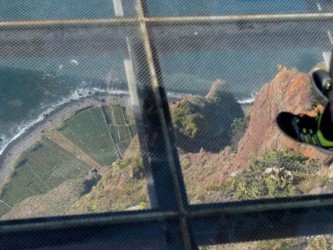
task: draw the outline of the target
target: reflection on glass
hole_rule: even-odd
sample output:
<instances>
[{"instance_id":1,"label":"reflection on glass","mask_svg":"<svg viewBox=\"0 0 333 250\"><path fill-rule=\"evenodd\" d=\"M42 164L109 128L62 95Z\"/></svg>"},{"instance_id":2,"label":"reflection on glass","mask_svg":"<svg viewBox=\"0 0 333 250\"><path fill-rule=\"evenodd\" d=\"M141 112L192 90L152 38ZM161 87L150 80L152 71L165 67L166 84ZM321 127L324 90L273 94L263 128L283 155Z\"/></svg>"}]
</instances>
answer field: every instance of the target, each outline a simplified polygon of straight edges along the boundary
<instances>
[{"instance_id":1,"label":"reflection on glass","mask_svg":"<svg viewBox=\"0 0 333 250\"><path fill-rule=\"evenodd\" d=\"M81 1L81 0L68 1L64 0L32 0L26 1L14 0L12 1L5 1L0 4L0 21L7 21L30 20L46 20L69 19L94 19L98 18L127 17L135 16L135 2L132 0L97 0L93 1L85 0Z\"/></svg>"},{"instance_id":2,"label":"reflection on glass","mask_svg":"<svg viewBox=\"0 0 333 250\"><path fill-rule=\"evenodd\" d=\"M33 38L31 43L26 42L23 47L20 43L20 33L8 31L8 37L16 41L7 47L11 54L2 51L0 59L0 118L1 138L0 209L0 219L11 219L132 209L141 209L149 207L135 121L129 100L127 88L125 62L133 63L128 58L126 39L135 37L135 29L131 28L119 30L114 27L88 30L72 29L25 32ZM25 55L19 52L24 49ZM89 35L96 35L97 39ZM110 49L112 43L116 44ZM86 38L76 42L80 38Z\"/></svg>"},{"instance_id":3,"label":"reflection on glass","mask_svg":"<svg viewBox=\"0 0 333 250\"><path fill-rule=\"evenodd\" d=\"M169 97L171 113L176 134L179 153L188 195L191 203L205 203L299 195L331 192L331 178L328 157L311 147L296 143L285 136L276 128L275 117L281 110L312 115L323 108L324 101L316 96L311 86L310 71L316 67L325 67L325 61L322 53L330 49L330 40L327 34L331 29L327 22L290 23L254 23L230 24L226 27L213 24L209 26L194 25L164 26L152 27L151 33L156 45L160 62L163 81Z\"/></svg>"},{"instance_id":4,"label":"reflection on glass","mask_svg":"<svg viewBox=\"0 0 333 250\"><path fill-rule=\"evenodd\" d=\"M246 1L232 0L218 1L220 0L212 0L204 2L197 0L170 0L166 2L159 2L152 0L147 0L148 11L151 16L189 16L212 15L221 15L244 14L261 14L284 13L293 13L316 12L318 13L323 12L332 12L332 0L320 0L316 1L310 0L298 0L290 1L286 0L272 1L264 1L250 0Z\"/></svg>"}]
</instances>

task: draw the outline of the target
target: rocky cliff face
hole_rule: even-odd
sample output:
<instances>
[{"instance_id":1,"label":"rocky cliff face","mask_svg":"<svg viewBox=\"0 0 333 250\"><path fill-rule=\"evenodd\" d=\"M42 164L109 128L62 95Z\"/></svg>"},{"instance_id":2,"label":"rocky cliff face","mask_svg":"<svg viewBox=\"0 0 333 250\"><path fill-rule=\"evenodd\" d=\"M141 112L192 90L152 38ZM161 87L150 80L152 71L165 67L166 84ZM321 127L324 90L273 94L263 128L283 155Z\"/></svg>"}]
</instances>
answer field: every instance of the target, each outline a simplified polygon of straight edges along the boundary
<instances>
[{"instance_id":1,"label":"rocky cliff face","mask_svg":"<svg viewBox=\"0 0 333 250\"><path fill-rule=\"evenodd\" d=\"M321 153L312 147L298 143L288 138L278 130L274 119L279 111L287 111L295 113L305 113L313 116L317 114L313 109L313 99L309 74L290 69L282 68L273 80L264 85L256 97L255 102L251 108L250 122L245 134L238 144L238 149L236 153L229 145L216 152L207 147L207 141L201 140L207 133L211 135L217 128L225 128L219 123L222 119L218 114L224 114L222 109L231 110L236 105L232 96L225 95L226 89L219 81L214 82L210 91L205 97L188 97L171 105L171 112L180 111L173 114L174 122L178 135L183 133L182 138L198 146L198 151L190 152L180 150L179 155L188 196L191 203L200 203L221 202L229 199L223 191L223 184L240 173L248 166L250 159L260 158L266 150L275 150L294 149L311 158L320 160L319 164L332 158ZM1 219L7 219L42 216L60 214L74 214L111 211L128 209L129 207L142 208L149 208L147 185L144 177L138 142L135 138L124 154L123 159L114 163L112 168L100 169L101 179L97 178L93 185L87 191L84 180L71 180L59 187L44 195L27 199L13 208L11 212L6 215ZM316 175L309 175L307 182L302 183L303 189L299 185L294 188L310 191L302 193L314 193L333 192L333 167L324 166ZM230 135L232 119L238 118L239 107L237 107L225 126ZM216 143L226 139L223 133L208 138ZM205 125L211 121L215 121L209 126Z\"/></svg>"},{"instance_id":2,"label":"rocky cliff face","mask_svg":"<svg viewBox=\"0 0 333 250\"><path fill-rule=\"evenodd\" d=\"M238 152L232 164L232 169L235 170L245 166L251 157L256 156L260 156L265 150L279 150L287 148L297 149L296 150L311 158L319 159L323 161L328 159L327 155L321 153L313 147L298 143L286 137L278 128L275 122L275 118L279 112L284 111L295 113L304 113L312 116L316 115L313 104L313 99L311 87L311 80L309 75L290 68L281 67L279 72L274 79L264 85L257 95L252 109L249 126L244 136L240 141L238 145ZM320 105L316 109L324 109Z\"/></svg>"}]
</instances>

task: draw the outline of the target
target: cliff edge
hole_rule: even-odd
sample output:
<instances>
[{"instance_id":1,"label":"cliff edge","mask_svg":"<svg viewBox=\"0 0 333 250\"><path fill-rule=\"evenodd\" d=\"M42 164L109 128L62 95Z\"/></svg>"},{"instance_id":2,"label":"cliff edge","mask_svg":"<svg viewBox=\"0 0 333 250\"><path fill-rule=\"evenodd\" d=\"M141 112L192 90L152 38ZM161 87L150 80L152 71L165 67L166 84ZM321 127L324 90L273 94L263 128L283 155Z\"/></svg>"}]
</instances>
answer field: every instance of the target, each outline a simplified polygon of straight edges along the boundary
<instances>
[{"instance_id":1,"label":"cliff edge","mask_svg":"<svg viewBox=\"0 0 333 250\"><path fill-rule=\"evenodd\" d=\"M232 163L234 170L246 165L253 155L257 157L261 155L267 150L280 150L288 148L298 151L308 157L325 161L329 157L310 146L298 143L284 135L278 128L275 122L276 115L282 111L286 111L298 114L301 113L312 116L316 116L316 110L322 110L324 106L320 105L316 106L313 100L313 91L311 85L311 80L308 74L292 69L288 69L282 66L276 76L269 82L264 85L256 97L251 112L249 125L244 135L238 144L238 151Z\"/></svg>"}]
</instances>

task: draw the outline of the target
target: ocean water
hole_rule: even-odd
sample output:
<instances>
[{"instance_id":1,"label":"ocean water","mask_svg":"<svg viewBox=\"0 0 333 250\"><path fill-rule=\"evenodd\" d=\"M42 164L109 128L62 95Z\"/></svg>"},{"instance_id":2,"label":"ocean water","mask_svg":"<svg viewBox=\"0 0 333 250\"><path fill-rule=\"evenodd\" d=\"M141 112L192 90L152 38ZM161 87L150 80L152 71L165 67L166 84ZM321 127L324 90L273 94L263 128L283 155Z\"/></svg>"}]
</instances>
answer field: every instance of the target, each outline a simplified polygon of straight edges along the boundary
<instances>
[{"instance_id":1,"label":"ocean water","mask_svg":"<svg viewBox=\"0 0 333 250\"><path fill-rule=\"evenodd\" d=\"M113 52L112 55L107 53L96 55L82 56L36 57L28 57L0 58L0 154L10 141L11 141L28 128L37 122L43 119L45 115L60 105L83 96L91 95L97 92L111 91L113 87L113 93L124 94L119 89L124 89L125 81L125 75L123 65L122 54Z\"/></svg>"},{"instance_id":2,"label":"ocean water","mask_svg":"<svg viewBox=\"0 0 333 250\"><path fill-rule=\"evenodd\" d=\"M208 92L213 81L217 79L221 79L225 81L237 99L246 99L255 93L259 91L261 87L278 73L278 65L283 65L290 68L296 68L303 72L308 72L317 64L323 61L322 52L326 50L325 48L311 47L309 48L300 48L271 50L254 50L232 51L212 51L192 53L193 52L173 52L160 56L163 79L167 89L185 92L192 92L204 94Z\"/></svg>"},{"instance_id":3,"label":"ocean water","mask_svg":"<svg viewBox=\"0 0 333 250\"><path fill-rule=\"evenodd\" d=\"M209 0L205 1L199 0L170 0L166 1L146 0L146 4L148 13L153 16L201 15L219 15L242 14L285 13L296 13L322 11L323 12L332 11L331 0L325 0L253 0ZM104 18L115 17L115 8L112 0L70 0L13 0L9 1L2 1L0 4L0 20L18 20L61 19L84 18ZM136 15L135 0L122 0L124 16L128 17L132 17Z\"/></svg>"},{"instance_id":4,"label":"ocean water","mask_svg":"<svg viewBox=\"0 0 333 250\"><path fill-rule=\"evenodd\" d=\"M115 17L115 12L113 2L112 0L61 0L12 0L10 1L2 1L0 4L0 20L32 20L51 19L55 20L59 19L94 18L106 18ZM125 0L123 3L123 12L126 17L136 16L134 4L135 0Z\"/></svg>"},{"instance_id":5,"label":"ocean water","mask_svg":"<svg viewBox=\"0 0 333 250\"><path fill-rule=\"evenodd\" d=\"M72 56L28 57L12 57L0 58L0 153L13 140L38 121L44 119L44 115L58 106L71 100L99 92L107 92L113 94L126 94L126 79L124 65L124 59L127 55L122 52L113 51L109 53ZM273 78L278 70L276 65L280 64L307 72L315 65L323 61L322 53L328 49L330 44L327 37L323 35L323 39L327 40L326 45L316 45L311 43L307 46L273 49L246 49L246 43L243 49L239 50L219 51L206 49L198 51L166 51L159 54L162 74L166 88L171 97L181 98L184 94L206 94L214 80L221 79L226 81L235 96L235 101L246 103L251 102L264 83ZM0 4L0 16L1 20L57 18L88 18L112 16L114 11L110 1L103 0L95 1L82 1L78 7L78 1L44 1L45 5L38 5L39 0L13 1ZM230 0L225 2L224 11L233 12L282 12L286 10L297 12L308 11L304 1L298 1ZM193 7L198 0L184 1L176 1L173 8L171 4L165 9L154 5L155 0L147 1L153 14L160 15L166 14L179 15L179 11L195 13L204 12L215 10L220 14L221 8L216 5L222 1L211 1L203 7ZM21 8L30 2L34 8L19 12L8 11L19 4ZM131 8L126 6L125 14L132 15ZM128 4L132 1L123 1ZM188 8L190 1L192 7ZM178 8L181 3L183 7Z\"/></svg>"},{"instance_id":6,"label":"ocean water","mask_svg":"<svg viewBox=\"0 0 333 250\"><path fill-rule=\"evenodd\" d=\"M293 1L287 0L223 0L225 1L217 0L202 1L200 0L173 0L165 1L147 0L147 4L150 15L161 16L165 15L169 16L188 15L221 15L244 14L280 13L292 12L293 13L307 12L317 10L317 4L313 5L310 1L315 2L317 1L291 0Z\"/></svg>"},{"instance_id":7,"label":"ocean water","mask_svg":"<svg viewBox=\"0 0 333 250\"><path fill-rule=\"evenodd\" d=\"M1 143L0 152L12 139L34 123L43 119L43 114L47 113L61 104L80 97L98 92L112 91L113 94L126 94L126 92L119 92L119 88L126 90L124 69L121 55L117 56L97 55L81 57L33 58L13 58L5 60L0 60L0 117ZM273 51L201 52L197 53L179 52L167 53L161 57L162 74L167 91L174 97L181 97L182 93L191 94L207 94L213 80L218 79L225 80L239 102L245 102L253 99L255 93L259 91L263 84L273 78L278 71L277 65L281 64L307 72L315 65L322 61L321 48L301 48L291 50Z\"/></svg>"}]
</instances>

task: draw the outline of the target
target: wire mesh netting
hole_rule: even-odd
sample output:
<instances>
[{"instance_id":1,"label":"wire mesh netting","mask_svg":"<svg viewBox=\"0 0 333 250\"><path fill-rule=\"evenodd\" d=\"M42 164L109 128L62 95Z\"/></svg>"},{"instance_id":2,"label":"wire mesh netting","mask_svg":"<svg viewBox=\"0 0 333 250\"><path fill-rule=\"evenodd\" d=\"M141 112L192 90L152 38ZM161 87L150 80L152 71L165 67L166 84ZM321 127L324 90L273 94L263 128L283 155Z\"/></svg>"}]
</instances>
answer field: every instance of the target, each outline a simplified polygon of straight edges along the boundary
<instances>
[{"instance_id":1,"label":"wire mesh netting","mask_svg":"<svg viewBox=\"0 0 333 250\"><path fill-rule=\"evenodd\" d=\"M299 0L289 1L285 0L273 1L249 1L227 0L222 2L218 0L212 0L204 2L197 0L183 0L179 1L175 0L165 1L160 1L148 0L146 3L149 14L153 16L198 16L203 15L207 16L224 15L229 15L266 14L289 13L297 13L332 12L332 3L329 1L321 0L317 1L305 0Z\"/></svg>"},{"instance_id":2,"label":"wire mesh netting","mask_svg":"<svg viewBox=\"0 0 333 250\"><path fill-rule=\"evenodd\" d=\"M64 28L54 27L29 29L4 29L1 33L1 57L0 61L1 101L0 119L1 125L1 159L2 163L1 210L2 219L35 217L55 215L100 212L113 210L136 209L148 208L149 204L141 160L135 120L128 96L128 87L126 73L131 74L132 63L126 41L137 40L138 31L136 27L114 27L96 26L83 28L70 27ZM130 197L134 189L137 196Z\"/></svg>"},{"instance_id":3,"label":"wire mesh netting","mask_svg":"<svg viewBox=\"0 0 333 250\"><path fill-rule=\"evenodd\" d=\"M163 83L169 97L171 113L177 138L177 145L190 202L199 203L221 202L233 200L298 195L321 192L331 192L327 188L328 180L326 174L327 162L329 156L323 155L311 148L293 143L281 133L275 123L275 118L280 111L299 112L315 114L315 106L322 109L326 101L317 97L311 86L310 76L313 69L320 67L326 68L325 52L330 51L331 43L331 21L275 22L265 22L241 21L227 24L212 23L208 26L204 24L151 25L151 37L156 47Z\"/></svg>"},{"instance_id":4,"label":"wire mesh netting","mask_svg":"<svg viewBox=\"0 0 333 250\"><path fill-rule=\"evenodd\" d=\"M35 20L52 20L75 19L90 19L113 18L126 18L136 16L135 5L135 0L130 0L125 1L115 0L110 1L106 0L96 0L92 1L84 0L67 1L65 0L48 0L44 1L38 0L19 1L15 0L16 1L3 1L0 6L0 21L12 21Z\"/></svg>"},{"instance_id":5,"label":"wire mesh netting","mask_svg":"<svg viewBox=\"0 0 333 250\"><path fill-rule=\"evenodd\" d=\"M331 21L332 1L206 1L121 1L49 1L4 2L0 4L0 84L0 147L0 216L1 220L131 210L152 209L184 213L189 204L202 204L331 193L333 180L332 159L308 145L298 143L281 133L276 124L276 116L282 111L306 114L313 118L322 113L327 101L316 93L311 83L313 69L327 69L333 42ZM164 233L175 242L186 241L187 219L172 218L173 222L159 225L157 239L151 248L165 248L158 242ZM286 246L290 248L312 245L332 244L329 236L319 236L314 239L306 237L284 241L253 243L244 246L258 248Z\"/></svg>"},{"instance_id":6,"label":"wire mesh netting","mask_svg":"<svg viewBox=\"0 0 333 250\"><path fill-rule=\"evenodd\" d=\"M207 246L208 247L203 246L202 248L206 250L221 250L256 249L266 249L270 248L283 249L326 249L332 247L332 235L319 235L317 236L308 236L293 238L280 239L261 241L248 242L244 243L228 244L223 245Z\"/></svg>"},{"instance_id":7,"label":"wire mesh netting","mask_svg":"<svg viewBox=\"0 0 333 250\"><path fill-rule=\"evenodd\" d=\"M218 202L234 199L258 198L268 196L305 194L318 189L320 182L325 182L324 177L320 177L317 184L306 184L306 180L290 184L290 189L272 194L266 184L266 176L262 177L263 187L254 187L253 194L238 194L240 187L233 185L235 181L253 183L246 171L252 161L259 160L271 151L280 150L282 155L274 156L271 162L264 162L265 168L260 171L274 167L285 156L282 152L288 147L274 125L274 114L284 108L292 109L284 99L298 97L287 94L282 96L283 92L292 92L292 83L304 78L316 66L324 64L323 52L328 51L332 42L330 21L250 21L241 20L226 23L212 22L208 24L195 23L161 24L147 23L152 46L156 46L156 54L161 73L160 79L166 89L175 131L179 155L191 202ZM129 40L141 41L136 27L116 26L106 27L102 25L91 27L85 27L11 28L3 29L1 33L0 64L3 69L2 116L2 146L4 150L20 134L42 119L59 104L104 92L108 95L127 96L128 92L129 68L128 59L131 53L137 54L132 73L146 63L144 52L137 53L137 47L129 45ZM83 152L101 154L101 165L109 165L124 153L135 133L134 117L129 117L126 110L112 106L112 108L102 108L102 113L110 116L106 132L110 132L112 141L116 141L116 149L103 144L100 152L95 152L86 143L73 129L82 129L78 123L87 116L99 116L99 110L90 110L77 121L69 121L59 131L76 143ZM303 12L311 10L309 3L286 3L272 4L236 3L229 1L222 9L243 7L250 12L255 7L258 13L269 13L268 5L272 10L298 12L289 5L303 8ZM191 12L190 4L195 11L196 3L179 2L189 14L213 14L208 9L216 10L215 14L226 14L218 11L217 2L206 4L197 12ZM29 156L23 154L16 163L17 167L29 165ZM148 1L146 7L150 15L158 15L158 7ZM269 128L259 139L255 132L264 121ZM261 93L272 79L271 88L275 91L274 98ZM257 93L266 104L258 109L254 102ZM15 202L4 199L2 205L6 212ZM316 100L307 103L301 99L303 110L308 111ZM40 193L40 188L33 187L39 192L29 191L18 200ZM284 90L276 81L289 81ZM308 161L299 156L300 160L289 164L302 164ZM125 165L133 161L142 162L132 155ZM94 3L95 9L102 9L103 2ZM118 113L127 124L123 126L121 121L116 121ZM76 10L80 18L86 18L84 12ZM273 107L274 102L283 103L287 106ZM105 15L96 11L96 17L104 19ZM147 80L150 76L148 70L142 74ZM317 6L330 6L326 3L318 2ZM94 10L81 3L81 8ZM256 113L260 113L261 117L254 121ZM72 10L64 2L66 11ZM32 6L33 13L40 13ZM72 17L60 13L63 18ZM139 78L136 84L143 84ZM198 178L202 183L198 188ZM249 128L250 118L253 124ZM13 5L7 4L8 9Z\"/></svg>"}]
</instances>

